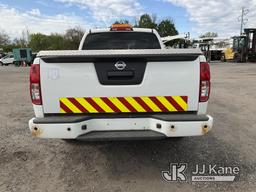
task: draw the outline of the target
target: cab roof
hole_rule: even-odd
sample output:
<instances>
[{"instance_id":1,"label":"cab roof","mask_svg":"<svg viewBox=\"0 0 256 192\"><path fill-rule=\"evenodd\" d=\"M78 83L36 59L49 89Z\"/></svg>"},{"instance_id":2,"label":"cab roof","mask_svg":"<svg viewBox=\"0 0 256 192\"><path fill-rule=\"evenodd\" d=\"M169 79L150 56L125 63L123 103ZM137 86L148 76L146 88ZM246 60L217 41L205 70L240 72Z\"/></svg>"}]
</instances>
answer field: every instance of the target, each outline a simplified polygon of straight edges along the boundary
<instances>
[{"instance_id":1,"label":"cab roof","mask_svg":"<svg viewBox=\"0 0 256 192\"><path fill-rule=\"evenodd\" d=\"M89 32L93 33L106 32L122 32L120 31L113 31L113 30L111 31L111 28L94 28L96 29L90 29ZM154 29L144 28L131 28L134 30L130 31L131 32L146 32L150 33L154 32ZM129 32L129 31L124 30L124 32Z\"/></svg>"}]
</instances>

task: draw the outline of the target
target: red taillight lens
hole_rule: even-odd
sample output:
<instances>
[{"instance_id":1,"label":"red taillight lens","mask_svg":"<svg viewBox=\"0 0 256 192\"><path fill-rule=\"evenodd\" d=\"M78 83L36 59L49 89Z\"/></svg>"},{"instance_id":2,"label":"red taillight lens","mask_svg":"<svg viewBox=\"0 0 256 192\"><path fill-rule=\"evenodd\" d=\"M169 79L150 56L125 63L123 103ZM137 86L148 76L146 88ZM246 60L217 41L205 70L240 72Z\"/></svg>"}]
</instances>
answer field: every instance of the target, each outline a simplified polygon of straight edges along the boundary
<instances>
[{"instance_id":1,"label":"red taillight lens","mask_svg":"<svg viewBox=\"0 0 256 192\"><path fill-rule=\"evenodd\" d=\"M36 105L42 105L41 95L40 80L40 65L38 64L32 64L30 70L30 91L32 103Z\"/></svg>"},{"instance_id":2,"label":"red taillight lens","mask_svg":"<svg viewBox=\"0 0 256 192\"><path fill-rule=\"evenodd\" d=\"M210 79L210 68L209 63L205 62L201 62L200 65L200 89L199 98L199 102L204 102L208 101L210 93L210 88L211 84Z\"/></svg>"}]
</instances>

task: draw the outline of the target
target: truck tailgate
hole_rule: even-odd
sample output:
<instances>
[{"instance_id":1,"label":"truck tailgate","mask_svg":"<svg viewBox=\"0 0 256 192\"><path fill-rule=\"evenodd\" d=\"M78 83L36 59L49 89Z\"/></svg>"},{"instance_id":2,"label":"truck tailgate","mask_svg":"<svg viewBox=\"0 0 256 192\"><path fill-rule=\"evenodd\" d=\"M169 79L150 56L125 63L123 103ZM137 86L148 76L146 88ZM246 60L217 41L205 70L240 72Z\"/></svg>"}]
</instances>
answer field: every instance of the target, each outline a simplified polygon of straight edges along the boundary
<instances>
[{"instance_id":1,"label":"truck tailgate","mask_svg":"<svg viewBox=\"0 0 256 192\"><path fill-rule=\"evenodd\" d=\"M201 52L197 50L185 49L187 50L119 50L85 51L44 51L39 53L40 61L41 87L43 107L44 113L50 114L51 113L106 113L127 112L167 112L198 111L200 71L199 70L199 56Z\"/></svg>"}]
</instances>

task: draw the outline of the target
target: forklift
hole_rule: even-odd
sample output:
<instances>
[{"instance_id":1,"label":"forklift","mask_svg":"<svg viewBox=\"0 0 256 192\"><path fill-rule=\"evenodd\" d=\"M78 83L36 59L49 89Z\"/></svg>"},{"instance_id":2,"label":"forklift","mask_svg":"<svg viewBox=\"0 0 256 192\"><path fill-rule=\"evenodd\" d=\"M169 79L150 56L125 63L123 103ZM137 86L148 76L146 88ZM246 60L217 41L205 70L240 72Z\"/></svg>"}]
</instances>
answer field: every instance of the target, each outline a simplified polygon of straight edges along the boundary
<instances>
[{"instance_id":1,"label":"forklift","mask_svg":"<svg viewBox=\"0 0 256 192\"><path fill-rule=\"evenodd\" d=\"M232 42L230 47L226 49L222 52L221 61L225 62L226 61L245 62L255 62L256 60L256 28L246 28L245 30L244 28L244 33L243 35L237 36L232 37Z\"/></svg>"},{"instance_id":2,"label":"forklift","mask_svg":"<svg viewBox=\"0 0 256 192\"><path fill-rule=\"evenodd\" d=\"M200 49L206 58L207 61L209 62L211 59L210 43L210 42L214 39L210 37L208 38L201 38L194 40L192 48Z\"/></svg>"},{"instance_id":3,"label":"forklift","mask_svg":"<svg viewBox=\"0 0 256 192\"><path fill-rule=\"evenodd\" d=\"M248 28L244 29L244 30L246 37L246 49L245 51L246 61L252 62L256 62L256 28Z\"/></svg>"}]
</instances>

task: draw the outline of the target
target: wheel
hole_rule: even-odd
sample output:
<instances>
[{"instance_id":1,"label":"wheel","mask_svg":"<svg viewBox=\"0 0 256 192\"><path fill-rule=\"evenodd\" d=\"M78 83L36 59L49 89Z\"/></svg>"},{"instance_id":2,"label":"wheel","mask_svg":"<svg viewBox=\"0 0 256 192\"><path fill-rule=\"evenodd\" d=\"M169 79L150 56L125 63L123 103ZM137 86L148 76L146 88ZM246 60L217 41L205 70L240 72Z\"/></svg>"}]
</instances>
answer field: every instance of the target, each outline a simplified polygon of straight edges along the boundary
<instances>
[{"instance_id":1,"label":"wheel","mask_svg":"<svg viewBox=\"0 0 256 192\"><path fill-rule=\"evenodd\" d=\"M223 62L226 62L225 55L221 55L221 59L219 59Z\"/></svg>"},{"instance_id":2,"label":"wheel","mask_svg":"<svg viewBox=\"0 0 256 192\"><path fill-rule=\"evenodd\" d=\"M14 64L15 67L18 67L19 66L19 62L15 61Z\"/></svg>"},{"instance_id":3,"label":"wheel","mask_svg":"<svg viewBox=\"0 0 256 192\"><path fill-rule=\"evenodd\" d=\"M4 65L1 61L0 64L2 67Z\"/></svg>"},{"instance_id":4,"label":"wheel","mask_svg":"<svg viewBox=\"0 0 256 192\"><path fill-rule=\"evenodd\" d=\"M170 137L172 138L168 138L168 139L178 142L184 139L186 137Z\"/></svg>"},{"instance_id":5,"label":"wheel","mask_svg":"<svg viewBox=\"0 0 256 192\"><path fill-rule=\"evenodd\" d=\"M77 144L78 142L78 140L74 139L60 139L69 144Z\"/></svg>"},{"instance_id":6,"label":"wheel","mask_svg":"<svg viewBox=\"0 0 256 192\"><path fill-rule=\"evenodd\" d=\"M241 55L239 54L235 54L234 59L235 62L237 63L241 63L242 62L241 59Z\"/></svg>"}]
</instances>

